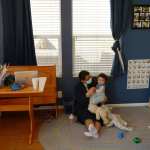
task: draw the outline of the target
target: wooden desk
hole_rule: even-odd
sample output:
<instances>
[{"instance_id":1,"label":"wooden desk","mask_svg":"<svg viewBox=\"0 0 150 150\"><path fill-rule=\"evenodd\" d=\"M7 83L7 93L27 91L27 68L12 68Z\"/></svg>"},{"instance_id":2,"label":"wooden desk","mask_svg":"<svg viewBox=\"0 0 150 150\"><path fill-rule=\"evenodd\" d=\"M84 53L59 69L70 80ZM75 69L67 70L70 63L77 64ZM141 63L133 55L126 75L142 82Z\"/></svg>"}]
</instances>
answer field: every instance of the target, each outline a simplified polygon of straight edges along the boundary
<instances>
[{"instance_id":1,"label":"wooden desk","mask_svg":"<svg viewBox=\"0 0 150 150\"><path fill-rule=\"evenodd\" d=\"M57 89L56 82L56 66L52 64L48 66L11 66L8 68L8 72L10 72L12 74L17 71L38 71L38 76L40 77L45 76L43 77L47 77L47 79L44 91L40 96L36 96L36 94L32 97L33 101L33 104L36 105L47 105L51 104L55 106L56 113L56 117L57 119L58 112L57 95L57 91L56 87ZM20 98L20 100L24 100L24 98Z\"/></svg>"},{"instance_id":2,"label":"wooden desk","mask_svg":"<svg viewBox=\"0 0 150 150\"><path fill-rule=\"evenodd\" d=\"M21 90L17 91L12 91L9 88L5 87L1 89L0 90L0 112L3 111L29 111L30 123L30 130L29 143L31 144L33 136L34 126L34 120L33 109L33 105L42 105L53 104L56 108L56 116L57 118L58 111L56 85L56 66L52 64L53 65L47 66L11 66L8 68L8 72L12 74L17 71L38 71L38 76L41 77L47 77L47 79L44 91L41 93L40 93L37 91L33 91L31 87L25 88Z\"/></svg>"},{"instance_id":3,"label":"wooden desk","mask_svg":"<svg viewBox=\"0 0 150 150\"><path fill-rule=\"evenodd\" d=\"M34 118L33 105L33 101L32 97L36 96L40 96L42 93L38 91L35 91L31 88L33 87L28 87L21 90L16 91L12 91L10 88L6 87L0 89L0 110L1 112L8 111L27 111L29 112L30 124L30 129L29 140L29 144L33 143L32 142L34 130ZM21 98L26 98L24 99L19 99ZM12 99L13 98L15 99Z\"/></svg>"}]
</instances>

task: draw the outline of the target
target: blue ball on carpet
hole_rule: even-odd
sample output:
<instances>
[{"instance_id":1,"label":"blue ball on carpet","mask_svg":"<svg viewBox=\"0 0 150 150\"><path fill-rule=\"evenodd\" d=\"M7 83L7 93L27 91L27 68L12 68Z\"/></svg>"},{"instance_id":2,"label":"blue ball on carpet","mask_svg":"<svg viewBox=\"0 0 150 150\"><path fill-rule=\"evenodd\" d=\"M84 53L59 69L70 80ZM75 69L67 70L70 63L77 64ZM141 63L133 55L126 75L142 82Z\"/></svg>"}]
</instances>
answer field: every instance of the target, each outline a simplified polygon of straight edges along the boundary
<instances>
[{"instance_id":1,"label":"blue ball on carpet","mask_svg":"<svg viewBox=\"0 0 150 150\"><path fill-rule=\"evenodd\" d=\"M117 138L119 139L123 139L124 137L124 132L123 131L119 131L117 134Z\"/></svg>"}]
</instances>

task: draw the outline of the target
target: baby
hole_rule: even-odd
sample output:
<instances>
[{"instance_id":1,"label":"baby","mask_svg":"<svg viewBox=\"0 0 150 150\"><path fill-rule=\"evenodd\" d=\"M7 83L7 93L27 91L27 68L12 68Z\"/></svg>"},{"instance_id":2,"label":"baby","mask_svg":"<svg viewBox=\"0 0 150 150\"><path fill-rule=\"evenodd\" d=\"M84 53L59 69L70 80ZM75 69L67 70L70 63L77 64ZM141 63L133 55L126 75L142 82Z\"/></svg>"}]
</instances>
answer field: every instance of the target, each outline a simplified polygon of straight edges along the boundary
<instances>
[{"instance_id":1,"label":"baby","mask_svg":"<svg viewBox=\"0 0 150 150\"><path fill-rule=\"evenodd\" d=\"M110 121L108 117L108 113L105 111L103 111L103 107L98 106L104 104L107 100L107 98L105 94L105 85L108 79L107 75L106 75L103 73L102 73L98 75L97 80L97 84L95 85L96 87L95 93L94 95L90 97L90 101L89 103L88 110L92 113L96 114L96 119L99 120L100 120L101 117L102 119L103 120L105 125L107 125ZM93 85L94 87L94 84Z\"/></svg>"},{"instance_id":2,"label":"baby","mask_svg":"<svg viewBox=\"0 0 150 150\"><path fill-rule=\"evenodd\" d=\"M127 122L122 119L120 115L112 113L110 108L105 105L103 105L107 100L107 98L105 94L105 85L107 81L108 80L106 75L102 73L96 78L98 79L93 78L93 81L92 86L96 86L95 94L94 95L90 97L90 101L89 103L88 110L92 113L96 114L96 119L99 120L100 120L100 117L103 121L105 126L110 127L114 125L116 127L123 130L128 131L132 131L132 128L127 126Z\"/></svg>"}]
</instances>

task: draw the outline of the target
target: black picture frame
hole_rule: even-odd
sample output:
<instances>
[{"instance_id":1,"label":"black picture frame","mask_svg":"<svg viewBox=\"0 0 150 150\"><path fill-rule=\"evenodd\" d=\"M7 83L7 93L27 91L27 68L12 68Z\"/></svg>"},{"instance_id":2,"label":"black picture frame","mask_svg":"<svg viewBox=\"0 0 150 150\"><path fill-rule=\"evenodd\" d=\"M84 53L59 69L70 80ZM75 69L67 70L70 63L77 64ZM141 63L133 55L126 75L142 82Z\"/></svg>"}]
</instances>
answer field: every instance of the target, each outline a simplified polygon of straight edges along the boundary
<instances>
[{"instance_id":1,"label":"black picture frame","mask_svg":"<svg viewBox=\"0 0 150 150\"><path fill-rule=\"evenodd\" d=\"M133 5L132 8L132 25L131 23L132 29L150 29L150 5Z\"/></svg>"}]
</instances>

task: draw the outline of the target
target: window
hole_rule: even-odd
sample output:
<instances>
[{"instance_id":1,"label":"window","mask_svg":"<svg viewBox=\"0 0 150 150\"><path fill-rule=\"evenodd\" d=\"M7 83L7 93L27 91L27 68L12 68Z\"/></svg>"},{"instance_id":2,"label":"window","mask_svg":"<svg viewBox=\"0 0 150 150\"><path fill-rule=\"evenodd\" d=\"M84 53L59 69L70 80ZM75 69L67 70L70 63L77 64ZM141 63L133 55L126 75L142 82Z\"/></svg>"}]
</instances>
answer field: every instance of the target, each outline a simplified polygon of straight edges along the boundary
<instances>
[{"instance_id":1,"label":"window","mask_svg":"<svg viewBox=\"0 0 150 150\"><path fill-rule=\"evenodd\" d=\"M61 34L61 28L60 23L61 25L60 10L60 0L31 0L32 21L33 25L33 29L35 44L37 60L38 65L43 65L56 64L57 74L57 76L61 76L61 51L61 37L60 32Z\"/></svg>"},{"instance_id":2,"label":"window","mask_svg":"<svg viewBox=\"0 0 150 150\"><path fill-rule=\"evenodd\" d=\"M110 22L110 0L73 0L73 53L73 76L78 76L78 73L82 70L86 70L90 71L93 75L97 75L101 72L103 72L107 74L110 74L111 68L112 67L113 53L111 49L112 43L113 43L113 39L111 35Z\"/></svg>"}]
</instances>

